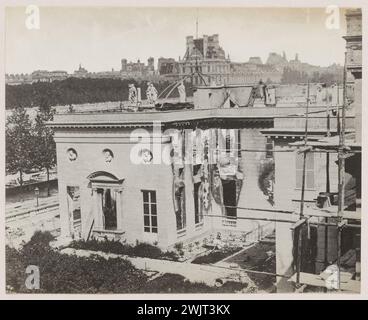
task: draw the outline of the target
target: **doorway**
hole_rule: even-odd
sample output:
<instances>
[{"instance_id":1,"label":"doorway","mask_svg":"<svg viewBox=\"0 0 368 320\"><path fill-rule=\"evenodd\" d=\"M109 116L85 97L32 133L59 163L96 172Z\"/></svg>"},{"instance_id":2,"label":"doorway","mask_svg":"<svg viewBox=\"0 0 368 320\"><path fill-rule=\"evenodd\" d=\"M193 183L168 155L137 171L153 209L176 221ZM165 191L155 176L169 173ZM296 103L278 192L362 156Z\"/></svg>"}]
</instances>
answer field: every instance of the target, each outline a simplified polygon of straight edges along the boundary
<instances>
[{"instance_id":1,"label":"doorway","mask_svg":"<svg viewBox=\"0 0 368 320\"><path fill-rule=\"evenodd\" d=\"M117 220L116 199L116 192L115 192L109 188L103 188L105 189L100 188L102 189L98 189L98 193L102 194L101 195L103 216L104 228L106 230L116 230L117 228Z\"/></svg>"}]
</instances>

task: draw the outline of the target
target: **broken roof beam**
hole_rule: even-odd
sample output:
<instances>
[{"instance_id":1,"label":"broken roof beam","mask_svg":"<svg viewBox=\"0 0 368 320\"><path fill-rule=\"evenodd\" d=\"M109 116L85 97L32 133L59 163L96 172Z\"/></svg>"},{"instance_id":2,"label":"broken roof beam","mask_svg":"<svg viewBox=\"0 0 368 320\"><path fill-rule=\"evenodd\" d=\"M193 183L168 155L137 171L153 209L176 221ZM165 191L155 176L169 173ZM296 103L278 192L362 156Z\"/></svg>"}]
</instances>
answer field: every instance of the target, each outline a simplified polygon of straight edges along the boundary
<instances>
[{"instance_id":1,"label":"broken roof beam","mask_svg":"<svg viewBox=\"0 0 368 320\"><path fill-rule=\"evenodd\" d=\"M312 150L312 147L307 145L305 147L301 148L297 151L298 154L308 152Z\"/></svg>"},{"instance_id":2,"label":"broken roof beam","mask_svg":"<svg viewBox=\"0 0 368 320\"><path fill-rule=\"evenodd\" d=\"M299 228L307 222L309 218L303 218L299 220L294 223L290 228L292 230L297 230L295 229Z\"/></svg>"}]
</instances>

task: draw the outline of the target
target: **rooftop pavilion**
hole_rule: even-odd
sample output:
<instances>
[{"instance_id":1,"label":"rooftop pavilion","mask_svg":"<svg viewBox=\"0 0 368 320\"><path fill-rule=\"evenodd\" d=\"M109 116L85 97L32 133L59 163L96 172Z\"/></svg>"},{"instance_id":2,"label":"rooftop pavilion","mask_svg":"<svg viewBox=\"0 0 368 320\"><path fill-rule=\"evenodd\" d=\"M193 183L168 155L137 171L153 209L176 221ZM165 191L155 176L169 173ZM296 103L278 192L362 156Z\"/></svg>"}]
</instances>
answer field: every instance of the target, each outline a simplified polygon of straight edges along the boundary
<instances>
[{"instance_id":1,"label":"rooftop pavilion","mask_svg":"<svg viewBox=\"0 0 368 320\"><path fill-rule=\"evenodd\" d=\"M293 107L284 107L280 108L274 107L241 108L219 109L203 109L164 111L128 112L97 112L93 111L56 114L51 125L55 128L111 128L134 127L150 127L159 125L163 127L194 127L204 125L216 125L222 127L232 126L233 127L241 127L260 124L266 127L273 128L276 123L277 130L281 131L285 130L299 132L304 130L303 126L305 115L304 108L297 106ZM309 121L310 130L325 130L326 126L326 117L325 113L326 109L324 106L315 106L310 108ZM354 116L351 115L347 117L347 129L353 129L353 124ZM336 130L336 117L331 117L331 131Z\"/></svg>"}]
</instances>

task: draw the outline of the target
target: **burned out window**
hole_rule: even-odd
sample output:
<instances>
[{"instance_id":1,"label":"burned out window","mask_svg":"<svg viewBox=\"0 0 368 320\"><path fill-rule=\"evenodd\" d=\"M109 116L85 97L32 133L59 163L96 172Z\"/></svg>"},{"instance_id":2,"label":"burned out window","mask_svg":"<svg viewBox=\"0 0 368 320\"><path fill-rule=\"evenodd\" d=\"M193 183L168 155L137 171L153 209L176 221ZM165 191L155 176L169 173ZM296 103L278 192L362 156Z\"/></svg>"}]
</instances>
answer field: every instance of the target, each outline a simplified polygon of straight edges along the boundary
<instances>
[{"instance_id":1,"label":"burned out window","mask_svg":"<svg viewBox=\"0 0 368 320\"><path fill-rule=\"evenodd\" d=\"M307 153L306 156L305 177L305 188L308 189L314 189L315 187L314 174L314 154L312 153ZM299 153L301 154L296 154L296 186L297 190L302 188L303 170L303 153Z\"/></svg>"},{"instance_id":2,"label":"burned out window","mask_svg":"<svg viewBox=\"0 0 368 320\"><path fill-rule=\"evenodd\" d=\"M201 195L201 182L199 182L194 184L194 200L195 218L195 224L202 222L203 218L202 210Z\"/></svg>"},{"instance_id":3,"label":"burned out window","mask_svg":"<svg viewBox=\"0 0 368 320\"><path fill-rule=\"evenodd\" d=\"M177 230L181 230L185 228L186 228L186 221L185 200L185 188L184 186L180 186L175 192L175 212L176 218Z\"/></svg>"},{"instance_id":4,"label":"burned out window","mask_svg":"<svg viewBox=\"0 0 368 320\"><path fill-rule=\"evenodd\" d=\"M144 225L144 232L158 233L157 212L157 208L156 191L144 190L142 190L143 199L143 203Z\"/></svg>"}]
</instances>

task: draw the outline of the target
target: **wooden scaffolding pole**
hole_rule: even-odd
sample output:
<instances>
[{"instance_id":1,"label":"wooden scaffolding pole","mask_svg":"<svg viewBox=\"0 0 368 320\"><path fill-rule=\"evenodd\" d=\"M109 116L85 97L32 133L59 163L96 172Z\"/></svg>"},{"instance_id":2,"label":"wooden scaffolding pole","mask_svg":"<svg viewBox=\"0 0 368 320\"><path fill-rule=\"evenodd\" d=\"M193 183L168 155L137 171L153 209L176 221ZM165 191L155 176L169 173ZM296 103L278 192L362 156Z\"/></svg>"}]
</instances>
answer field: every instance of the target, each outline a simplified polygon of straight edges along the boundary
<instances>
[{"instance_id":1,"label":"wooden scaffolding pole","mask_svg":"<svg viewBox=\"0 0 368 320\"><path fill-rule=\"evenodd\" d=\"M343 99L341 113L341 123L339 137L338 160L338 181L339 179L338 188L338 201L337 224L337 256L338 288L340 291L340 287L341 249L341 233L344 226L342 222L343 214L344 210L345 186L345 130L346 108L346 79L347 73L346 64L347 54L345 51L345 58L343 80Z\"/></svg>"},{"instance_id":2,"label":"wooden scaffolding pole","mask_svg":"<svg viewBox=\"0 0 368 320\"><path fill-rule=\"evenodd\" d=\"M306 112L305 117L305 133L304 140L303 159L302 182L301 198L300 207L300 220L304 220L304 223L300 224L294 231L297 232L298 242L297 250L296 273L296 281L298 287L300 284L301 259L302 257L302 228L306 220L304 217L304 198L305 194L306 166L306 158L308 150L307 146L308 136L308 117L309 113L310 91L310 85L308 80L307 87Z\"/></svg>"}]
</instances>

